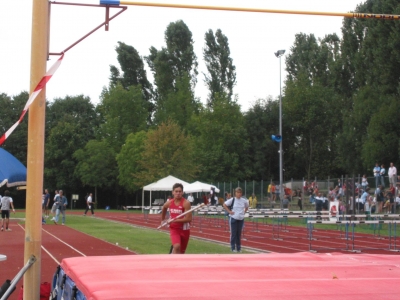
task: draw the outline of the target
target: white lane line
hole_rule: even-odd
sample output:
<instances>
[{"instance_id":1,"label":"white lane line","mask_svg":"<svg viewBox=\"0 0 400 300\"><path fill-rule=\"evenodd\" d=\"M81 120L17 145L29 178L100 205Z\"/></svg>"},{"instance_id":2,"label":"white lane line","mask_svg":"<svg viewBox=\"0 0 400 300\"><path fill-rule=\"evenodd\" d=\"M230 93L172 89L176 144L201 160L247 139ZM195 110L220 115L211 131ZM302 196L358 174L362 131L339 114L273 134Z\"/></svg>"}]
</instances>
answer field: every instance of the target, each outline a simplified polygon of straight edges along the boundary
<instances>
[{"instance_id":1,"label":"white lane line","mask_svg":"<svg viewBox=\"0 0 400 300\"><path fill-rule=\"evenodd\" d=\"M49 232L42 228L42 231L46 232L48 234L56 239L67 246L81 255L85 257L86 257L86 255L75 248L62 240L57 237Z\"/></svg>"},{"instance_id":2,"label":"white lane line","mask_svg":"<svg viewBox=\"0 0 400 300\"><path fill-rule=\"evenodd\" d=\"M72 249L81 255L85 257L86 257L86 255L70 245L60 239L42 228L42 230L53 237L59 241ZM45 248L42 244L41 247L59 266L60 264L60 262ZM23 229L21 230L25 231L25 228L19 224L18 225Z\"/></svg>"},{"instance_id":3,"label":"white lane line","mask_svg":"<svg viewBox=\"0 0 400 300\"><path fill-rule=\"evenodd\" d=\"M60 262L46 249L42 244L41 247L50 257L51 258L55 261L57 265L60 265ZM25 231L24 227L22 227L19 223L18 225L23 229L21 230Z\"/></svg>"}]
</instances>

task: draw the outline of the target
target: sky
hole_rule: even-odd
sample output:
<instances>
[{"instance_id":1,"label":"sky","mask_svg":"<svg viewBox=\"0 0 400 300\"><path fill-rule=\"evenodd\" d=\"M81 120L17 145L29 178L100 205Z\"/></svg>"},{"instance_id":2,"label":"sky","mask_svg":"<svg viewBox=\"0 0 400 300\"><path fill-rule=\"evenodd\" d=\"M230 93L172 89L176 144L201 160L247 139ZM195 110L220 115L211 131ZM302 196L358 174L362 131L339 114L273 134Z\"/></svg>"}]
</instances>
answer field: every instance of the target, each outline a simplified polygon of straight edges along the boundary
<instances>
[{"instance_id":1,"label":"sky","mask_svg":"<svg viewBox=\"0 0 400 300\"><path fill-rule=\"evenodd\" d=\"M297 33L313 34L319 39L330 33L335 33L341 36L342 17L220 11L129 6L127 10L110 22L109 31L100 29L66 52L62 64L47 85L46 96L49 101L67 96L85 95L91 98L92 103L98 104L102 88L108 86L110 73L110 64L119 67L115 50L118 40L134 47L142 57L149 55L149 48L153 46L158 49L165 46L164 33L169 23L183 20L193 35L194 47L199 65L195 96L206 102L208 92L204 82L205 65L203 61L204 35L210 28L215 32L219 28L228 39L233 63L236 67L237 81L234 91L238 98L243 111L248 110L256 100L270 96L277 98L280 93L280 72L283 87L285 75L284 56L280 70L279 60L273 53L283 48L289 53ZM0 92L12 96L29 90L30 74L31 39L32 0L3 1L0 10ZM50 43L50 52L61 52L104 21L106 9L98 7L89 7L53 4L51 8ZM361 0L282 0L278 1L266 0L249 0L245 1L229 0L205 0L199 1L185 0L161 0L147 1L143 2L185 3L183 4L257 8L302 11L335 12L346 13L354 10ZM61 2L99 4L97 0L65 0ZM57 60L58 56L51 56L46 68L49 68ZM146 63L148 79L152 82L153 77ZM113 8L110 15L119 11Z\"/></svg>"}]
</instances>

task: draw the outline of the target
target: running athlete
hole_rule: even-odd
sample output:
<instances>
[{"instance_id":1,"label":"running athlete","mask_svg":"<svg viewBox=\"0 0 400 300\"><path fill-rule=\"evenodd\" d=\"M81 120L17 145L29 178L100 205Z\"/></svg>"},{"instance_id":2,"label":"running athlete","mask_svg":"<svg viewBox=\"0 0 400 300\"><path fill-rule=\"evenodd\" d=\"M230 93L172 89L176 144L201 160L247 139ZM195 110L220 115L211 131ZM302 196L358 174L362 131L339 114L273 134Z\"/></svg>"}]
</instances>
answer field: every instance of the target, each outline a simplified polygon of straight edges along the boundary
<instances>
[{"instance_id":1,"label":"running athlete","mask_svg":"<svg viewBox=\"0 0 400 300\"><path fill-rule=\"evenodd\" d=\"M189 213L181 217L170 222L170 234L171 242L173 247L172 254L184 254L186 250L189 241L190 233L190 223L192 219L192 215L193 214ZM169 221L175 218L184 212L191 209L191 205L189 201L182 197L183 193L183 185L179 183L174 184L172 193L173 195L173 199L171 199L165 203L162 209L161 220L161 224L163 224L168 210L169 209L170 216Z\"/></svg>"}]
</instances>

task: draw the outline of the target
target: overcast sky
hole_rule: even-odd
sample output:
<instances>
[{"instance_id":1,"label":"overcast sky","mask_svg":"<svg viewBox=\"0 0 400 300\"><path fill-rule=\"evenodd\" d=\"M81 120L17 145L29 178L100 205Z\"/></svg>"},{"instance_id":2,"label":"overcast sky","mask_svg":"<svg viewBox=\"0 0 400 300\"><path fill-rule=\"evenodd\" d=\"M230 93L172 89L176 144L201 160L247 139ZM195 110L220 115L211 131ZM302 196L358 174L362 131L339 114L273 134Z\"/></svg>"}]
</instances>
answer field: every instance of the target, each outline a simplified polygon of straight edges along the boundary
<instances>
[{"instance_id":1,"label":"overcast sky","mask_svg":"<svg viewBox=\"0 0 400 300\"><path fill-rule=\"evenodd\" d=\"M341 36L342 18L302 15L295 15L180 9L129 6L127 10L110 22L110 31L101 29L67 52L60 67L47 86L47 99L51 101L55 98L82 94L90 97L93 103L97 104L103 87L108 85L109 65L118 65L115 49L118 40L134 47L142 57L147 56L151 46L161 49L165 45L164 32L169 23L182 20L186 23L193 35L194 45L199 64L199 75L195 93L204 103L207 96L207 90L204 84L202 72L206 72L202 52L205 32L211 29L215 32L219 28L228 38L233 62L237 69L237 84L233 92L238 95L243 110L247 110L255 100L269 96L275 97L279 96L279 60L273 55L278 49L285 49L289 53L296 33L312 33L317 37L323 37L327 34L336 33ZM0 66L0 93L15 95L24 90L29 90L32 1L28 0L2 1L0 13L0 41L1 45ZM50 52L60 52L104 21L105 8L62 5L53 5L51 7L51 19ZM241 1L233 0L171 1L156 0L153 2L184 3L195 5L203 5L328 12L340 12L345 13L354 10L361 0L280 0L253 0ZM97 0L63 0L62 2L99 4ZM282 59L282 82L285 76L284 59ZM48 63L48 68L53 64L57 57L53 56ZM152 82L152 74L148 71L148 77ZM118 10L112 9L110 14L115 14Z\"/></svg>"}]
</instances>

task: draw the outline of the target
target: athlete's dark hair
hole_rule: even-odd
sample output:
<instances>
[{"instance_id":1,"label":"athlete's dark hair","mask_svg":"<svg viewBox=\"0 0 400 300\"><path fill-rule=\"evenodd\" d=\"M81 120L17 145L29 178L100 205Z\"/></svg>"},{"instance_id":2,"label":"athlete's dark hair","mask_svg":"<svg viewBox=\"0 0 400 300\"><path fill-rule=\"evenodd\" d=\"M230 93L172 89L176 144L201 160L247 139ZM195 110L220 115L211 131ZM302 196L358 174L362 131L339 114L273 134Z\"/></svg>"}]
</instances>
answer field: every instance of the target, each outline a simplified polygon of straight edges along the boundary
<instances>
[{"instance_id":1,"label":"athlete's dark hair","mask_svg":"<svg viewBox=\"0 0 400 300\"><path fill-rule=\"evenodd\" d=\"M173 186L172 190L176 189L176 188L180 187L182 190L183 192L183 185L180 183L175 183Z\"/></svg>"}]
</instances>

